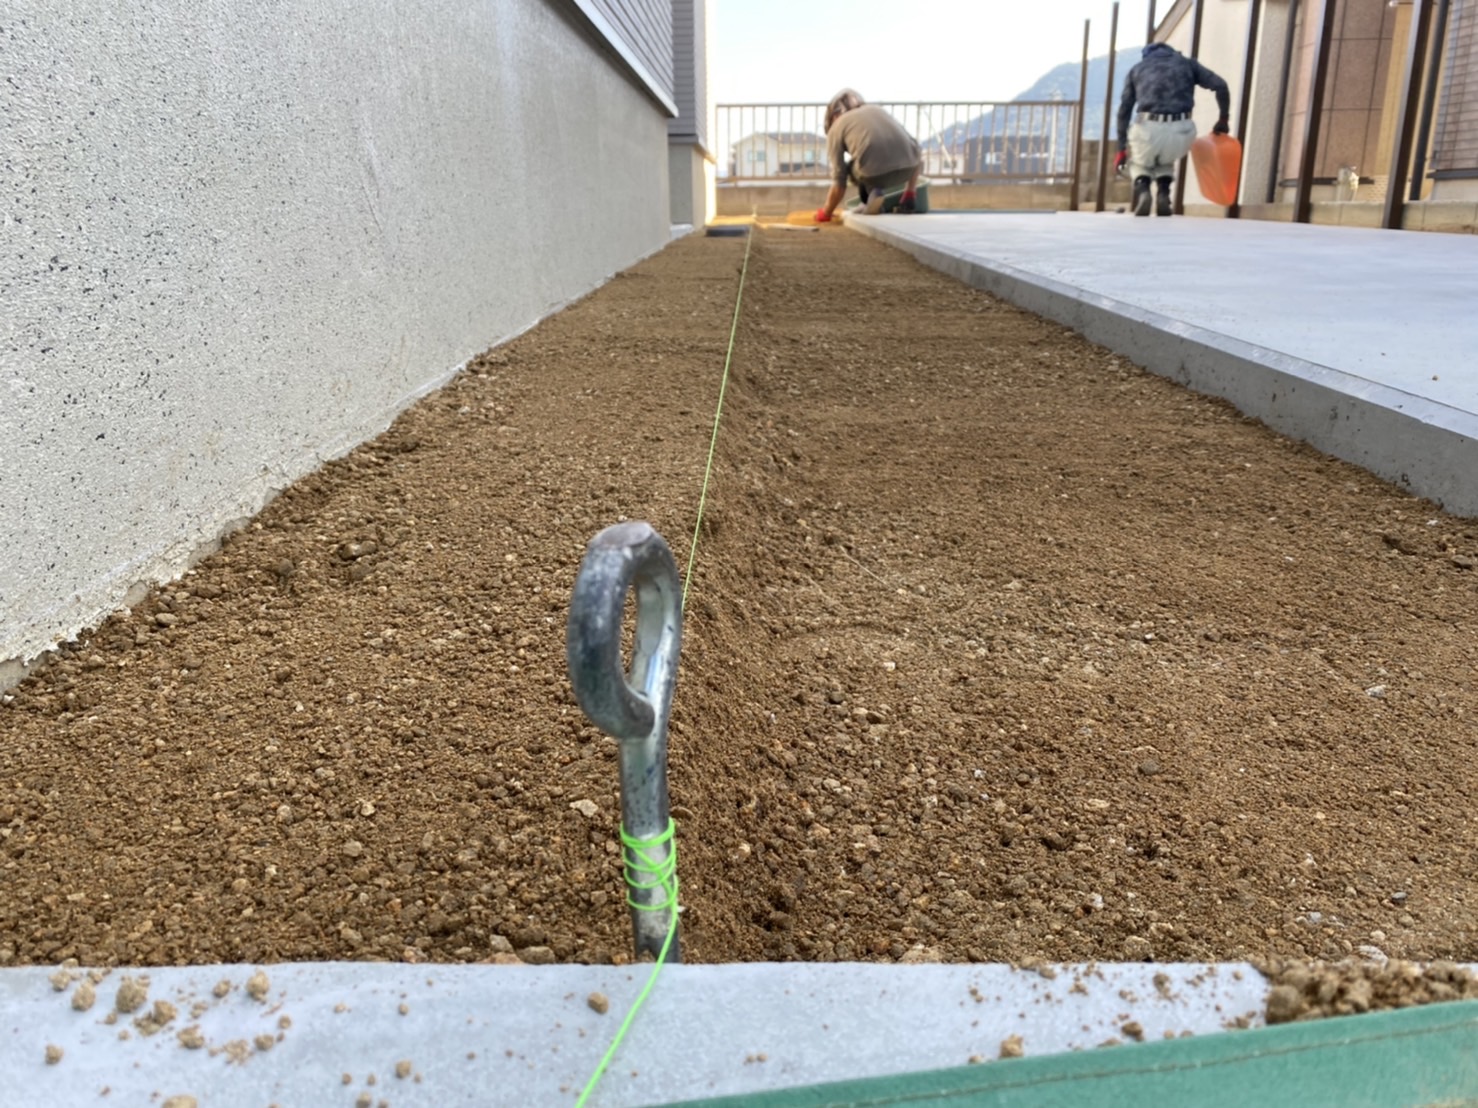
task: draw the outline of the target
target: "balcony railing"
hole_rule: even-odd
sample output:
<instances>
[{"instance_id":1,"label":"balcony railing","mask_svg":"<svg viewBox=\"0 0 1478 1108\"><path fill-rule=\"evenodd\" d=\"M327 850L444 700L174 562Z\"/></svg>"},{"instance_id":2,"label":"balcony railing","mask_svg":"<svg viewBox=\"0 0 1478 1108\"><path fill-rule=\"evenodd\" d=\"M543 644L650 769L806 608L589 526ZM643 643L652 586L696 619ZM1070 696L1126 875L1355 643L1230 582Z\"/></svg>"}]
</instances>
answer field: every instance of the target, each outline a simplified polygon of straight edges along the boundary
<instances>
[{"instance_id":1,"label":"balcony railing","mask_svg":"<svg viewBox=\"0 0 1478 1108\"><path fill-rule=\"evenodd\" d=\"M879 103L920 142L924 177L940 183L1067 183L1076 176L1080 113L1077 101L1044 101L927 103L923 102ZM720 160L718 177L720 185L810 183L831 179L824 128L824 104L721 104L716 107L716 147Z\"/></svg>"}]
</instances>

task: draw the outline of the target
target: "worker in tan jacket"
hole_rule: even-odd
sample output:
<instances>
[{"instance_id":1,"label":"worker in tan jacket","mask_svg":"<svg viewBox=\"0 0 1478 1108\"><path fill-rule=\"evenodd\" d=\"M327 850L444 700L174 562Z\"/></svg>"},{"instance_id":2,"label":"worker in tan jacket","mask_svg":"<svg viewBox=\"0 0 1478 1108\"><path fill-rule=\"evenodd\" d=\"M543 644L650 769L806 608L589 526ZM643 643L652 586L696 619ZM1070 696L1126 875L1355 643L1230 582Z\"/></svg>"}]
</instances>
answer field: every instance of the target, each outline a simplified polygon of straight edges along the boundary
<instances>
[{"instance_id":1,"label":"worker in tan jacket","mask_svg":"<svg viewBox=\"0 0 1478 1108\"><path fill-rule=\"evenodd\" d=\"M863 211L874 214L880 211L914 212L918 209L916 189L923 162L918 142L886 110L866 103L854 89L843 89L829 101L825 116L829 163L834 177L824 206L815 214L818 222L828 222L844 198L849 178L857 183Z\"/></svg>"}]
</instances>

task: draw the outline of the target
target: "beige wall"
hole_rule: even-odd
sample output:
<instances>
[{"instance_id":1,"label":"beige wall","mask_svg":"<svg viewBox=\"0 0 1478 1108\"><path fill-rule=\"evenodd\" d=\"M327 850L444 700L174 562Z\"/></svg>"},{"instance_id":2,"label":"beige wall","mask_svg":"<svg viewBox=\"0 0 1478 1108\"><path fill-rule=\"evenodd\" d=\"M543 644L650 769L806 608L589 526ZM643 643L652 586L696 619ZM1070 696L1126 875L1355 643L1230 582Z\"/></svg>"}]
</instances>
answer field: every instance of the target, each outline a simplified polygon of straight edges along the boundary
<instances>
[{"instance_id":1,"label":"beige wall","mask_svg":"<svg viewBox=\"0 0 1478 1108\"><path fill-rule=\"evenodd\" d=\"M1385 175L1388 169L1389 141L1382 158L1382 126L1398 13L1383 0L1338 0L1314 169L1315 178L1334 178L1342 166L1354 166L1362 176ZM1280 173L1289 180L1298 175L1318 32L1317 4L1301 4L1299 34L1294 56Z\"/></svg>"},{"instance_id":2,"label":"beige wall","mask_svg":"<svg viewBox=\"0 0 1478 1108\"><path fill-rule=\"evenodd\" d=\"M1231 90L1231 107L1234 129L1242 76L1245 39L1250 0L1208 0L1203 7L1201 42L1197 57L1201 63L1226 80ZM1219 114L1215 96L1207 90L1197 89L1193 118L1199 135L1209 133ZM1191 23L1188 15L1159 38L1189 57L1191 51ZM1188 159L1186 169L1185 204L1190 205L1204 202Z\"/></svg>"},{"instance_id":3,"label":"beige wall","mask_svg":"<svg viewBox=\"0 0 1478 1108\"><path fill-rule=\"evenodd\" d=\"M669 146L669 185L671 200L671 220L674 225L689 225L700 227L709 222L715 213L715 166L699 147L686 142L672 142Z\"/></svg>"}]
</instances>

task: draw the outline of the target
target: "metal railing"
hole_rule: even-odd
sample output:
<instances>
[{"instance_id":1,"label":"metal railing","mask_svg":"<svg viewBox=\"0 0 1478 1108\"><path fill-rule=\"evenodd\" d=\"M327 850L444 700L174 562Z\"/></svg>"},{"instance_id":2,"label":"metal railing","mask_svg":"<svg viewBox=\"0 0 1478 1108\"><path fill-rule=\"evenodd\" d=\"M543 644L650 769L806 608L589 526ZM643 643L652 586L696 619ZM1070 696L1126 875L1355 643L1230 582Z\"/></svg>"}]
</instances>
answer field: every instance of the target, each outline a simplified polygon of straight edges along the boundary
<instances>
[{"instance_id":1,"label":"metal railing","mask_svg":"<svg viewBox=\"0 0 1478 1108\"><path fill-rule=\"evenodd\" d=\"M1012 183L1067 183L1074 177L1081 106L1075 101L1056 101L878 103L920 142L924 176L932 181L967 184ZM716 142L720 185L811 183L830 179L823 104L720 104L716 106Z\"/></svg>"}]
</instances>

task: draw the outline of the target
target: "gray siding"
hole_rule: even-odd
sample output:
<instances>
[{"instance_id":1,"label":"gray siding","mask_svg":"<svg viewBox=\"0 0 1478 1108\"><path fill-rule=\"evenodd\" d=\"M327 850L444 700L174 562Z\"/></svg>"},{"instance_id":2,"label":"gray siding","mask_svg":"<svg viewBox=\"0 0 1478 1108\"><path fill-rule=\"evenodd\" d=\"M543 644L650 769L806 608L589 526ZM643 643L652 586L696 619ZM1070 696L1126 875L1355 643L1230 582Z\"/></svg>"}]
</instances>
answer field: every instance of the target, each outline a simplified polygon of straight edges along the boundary
<instances>
[{"instance_id":1,"label":"gray siding","mask_svg":"<svg viewBox=\"0 0 1478 1108\"><path fill-rule=\"evenodd\" d=\"M1436 174L1471 175L1478 171L1478 9L1476 0L1454 0L1450 12L1447 36L1448 43L1431 167Z\"/></svg>"},{"instance_id":2,"label":"gray siding","mask_svg":"<svg viewBox=\"0 0 1478 1108\"><path fill-rule=\"evenodd\" d=\"M672 0L572 0L653 91L668 102L674 102L673 31Z\"/></svg>"},{"instance_id":3,"label":"gray siding","mask_svg":"<svg viewBox=\"0 0 1478 1108\"><path fill-rule=\"evenodd\" d=\"M708 151L709 94L706 49L708 0L672 0L675 99L679 115L669 122L669 135L671 139L694 143Z\"/></svg>"}]
</instances>

